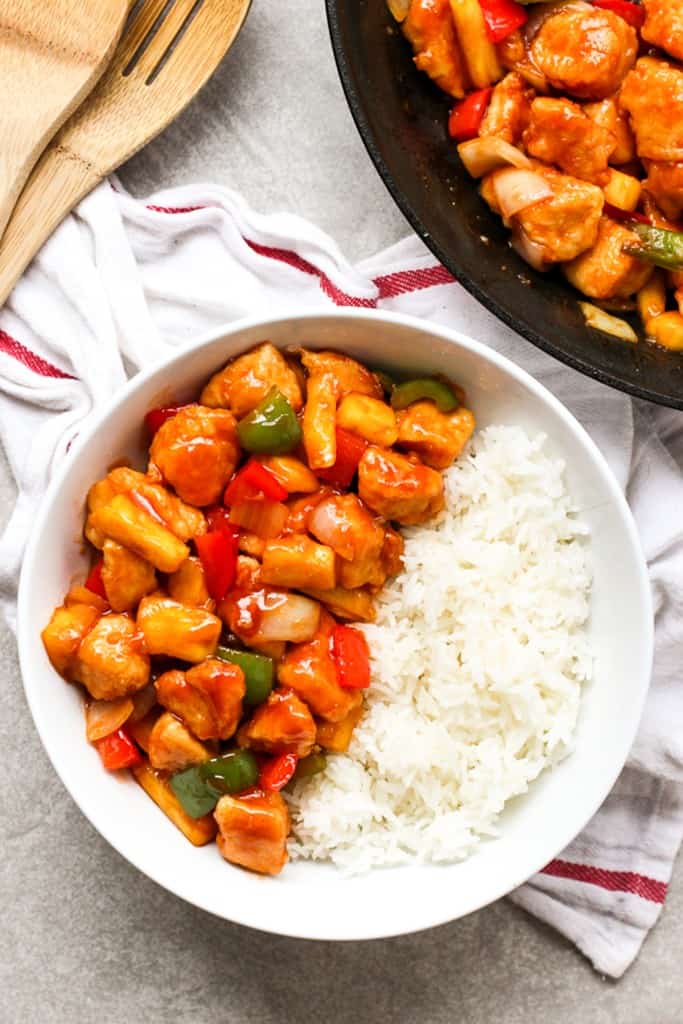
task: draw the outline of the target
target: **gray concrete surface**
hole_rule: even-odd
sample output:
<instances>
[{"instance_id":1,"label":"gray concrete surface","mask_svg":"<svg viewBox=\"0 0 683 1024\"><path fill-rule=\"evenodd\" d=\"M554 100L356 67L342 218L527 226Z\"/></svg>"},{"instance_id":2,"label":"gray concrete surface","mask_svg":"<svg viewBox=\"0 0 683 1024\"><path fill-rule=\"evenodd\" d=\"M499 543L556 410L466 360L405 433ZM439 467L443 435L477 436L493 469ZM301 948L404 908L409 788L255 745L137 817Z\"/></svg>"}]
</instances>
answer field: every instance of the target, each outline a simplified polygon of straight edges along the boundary
<instances>
[{"instance_id":1,"label":"gray concrete surface","mask_svg":"<svg viewBox=\"0 0 683 1024\"><path fill-rule=\"evenodd\" d=\"M389 1022L435 1024L677 1024L683 1019L680 951L683 946L683 876L679 866L664 913L635 967L617 984L601 979L569 944L504 901L461 921L423 934L382 942L336 946L275 938L219 921L166 893L123 861L82 817L54 773L39 743L23 696L13 637L0 625L0 701L3 739L0 749L0 907L0 1023L5 1024L210 1024L289 1024ZM180 120L125 168L121 178L134 193L199 179L216 181L237 189L260 211L287 208L314 220L334 235L350 257L362 256L401 237L406 228L366 157L343 101L328 44L321 0L292 0L286 7L271 0L257 0L242 38L206 90ZM0 462L0 521L6 518L13 494L7 467Z\"/></svg>"}]
</instances>

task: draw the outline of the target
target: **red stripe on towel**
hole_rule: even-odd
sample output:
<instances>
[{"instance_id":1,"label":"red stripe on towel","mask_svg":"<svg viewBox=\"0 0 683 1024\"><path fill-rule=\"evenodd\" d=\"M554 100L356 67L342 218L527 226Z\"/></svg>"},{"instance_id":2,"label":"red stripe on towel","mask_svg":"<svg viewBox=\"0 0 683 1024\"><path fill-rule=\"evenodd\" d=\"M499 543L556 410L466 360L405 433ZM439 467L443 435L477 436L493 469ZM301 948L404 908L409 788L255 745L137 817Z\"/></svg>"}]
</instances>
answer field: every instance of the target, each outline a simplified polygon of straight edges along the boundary
<instances>
[{"instance_id":1,"label":"red stripe on towel","mask_svg":"<svg viewBox=\"0 0 683 1024\"><path fill-rule=\"evenodd\" d=\"M606 869L555 859L542 870L542 874L595 885L609 891L631 893L656 904L664 904L668 884L634 872Z\"/></svg>"},{"instance_id":2,"label":"red stripe on towel","mask_svg":"<svg viewBox=\"0 0 683 1024\"><path fill-rule=\"evenodd\" d=\"M63 371L27 348L0 329L0 351L12 357L32 371L43 377L61 379L77 379L71 375Z\"/></svg>"},{"instance_id":3,"label":"red stripe on towel","mask_svg":"<svg viewBox=\"0 0 683 1024\"><path fill-rule=\"evenodd\" d=\"M441 265L436 265L431 267L397 272L392 273L375 278L374 283L378 286L380 299L390 298L434 286L453 283L455 279L449 271Z\"/></svg>"},{"instance_id":4,"label":"red stripe on towel","mask_svg":"<svg viewBox=\"0 0 683 1024\"><path fill-rule=\"evenodd\" d=\"M283 263L304 273L317 277L323 290L332 300L336 305L369 308L376 308L376 298L362 298L350 295L337 287L324 272L294 252L289 250L267 246L245 239L246 244L256 253Z\"/></svg>"}]
</instances>

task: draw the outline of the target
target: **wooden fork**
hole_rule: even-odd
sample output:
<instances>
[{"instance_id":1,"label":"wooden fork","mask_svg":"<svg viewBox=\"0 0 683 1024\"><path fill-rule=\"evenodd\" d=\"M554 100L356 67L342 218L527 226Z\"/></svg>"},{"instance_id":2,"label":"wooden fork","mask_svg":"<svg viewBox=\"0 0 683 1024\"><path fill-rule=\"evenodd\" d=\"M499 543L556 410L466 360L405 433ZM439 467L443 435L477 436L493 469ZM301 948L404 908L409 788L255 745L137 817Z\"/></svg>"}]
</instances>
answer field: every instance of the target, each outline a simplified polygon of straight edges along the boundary
<instances>
[{"instance_id":1,"label":"wooden fork","mask_svg":"<svg viewBox=\"0 0 683 1024\"><path fill-rule=\"evenodd\" d=\"M21 274L60 222L88 192L170 123L178 115L208 79L232 44L248 13L251 0L139 0L134 5L112 64L88 99L56 135L31 174L12 215L0 244L0 306L4 303Z\"/></svg>"}]
</instances>

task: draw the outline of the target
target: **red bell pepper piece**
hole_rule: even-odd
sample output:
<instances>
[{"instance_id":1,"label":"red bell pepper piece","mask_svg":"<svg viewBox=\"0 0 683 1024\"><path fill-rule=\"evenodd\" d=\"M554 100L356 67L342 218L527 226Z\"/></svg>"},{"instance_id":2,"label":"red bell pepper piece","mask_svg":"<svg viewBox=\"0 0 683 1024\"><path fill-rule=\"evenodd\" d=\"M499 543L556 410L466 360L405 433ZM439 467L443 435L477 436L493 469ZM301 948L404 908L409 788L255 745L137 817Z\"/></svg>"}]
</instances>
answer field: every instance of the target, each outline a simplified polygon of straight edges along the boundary
<instances>
[{"instance_id":1,"label":"red bell pepper piece","mask_svg":"<svg viewBox=\"0 0 683 1024\"><path fill-rule=\"evenodd\" d=\"M296 754L288 753L270 758L261 768L259 779L259 786L267 792L275 792L280 790L290 781L296 770L299 758Z\"/></svg>"},{"instance_id":2,"label":"red bell pepper piece","mask_svg":"<svg viewBox=\"0 0 683 1024\"><path fill-rule=\"evenodd\" d=\"M255 459L249 459L247 463L235 474L225 490L224 501L226 505L237 504L246 501L256 501L269 500L278 502L287 499L288 493L275 477L273 473Z\"/></svg>"},{"instance_id":3,"label":"red bell pepper piece","mask_svg":"<svg viewBox=\"0 0 683 1024\"><path fill-rule=\"evenodd\" d=\"M220 529L195 538L195 543L204 571L208 592L215 601L222 601L234 583L236 572L238 549L238 530L231 526L231 533L224 529Z\"/></svg>"},{"instance_id":4,"label":"red bell pepper piece","mask_svg":"<svg viewBox=\"0 0 683 1024\"><path fill-rule=\"evenodd\" d=\"M492 87L486 87L470 94L452 108L449 118L448 129L450 136L458 141L466 141L477 137L484 115L488 106L492 91Z\"/></svg>"},{"instance_id":5,"label":"red bell pepper piece","mask_svg":"<svg viewBox=\"0 0 683 1024\"><path fill-rule=\"evenodd\" d=\"M103 559L100 558L93 567L85 583L85 587L98 596L106 601L108 600L102 577Z\"/></svg>"},{"instance_id":6,"label":"red bell pepper piece","mask_svg":"<svg viewBox=\"0 0 683 1024\"><path fill-rule=\"evenodd\" d=\"M336 446L337 450L336 461L331 467L315 470L316 476L323 481L342 487L348 487L357 471L358 465L368 445L368 442L347 430L336 427Z\"/></svg>"},{"instance_id":7,"label":"red bell pepper piece","mask_svg":"<svg viewBox=\"0 0 683 1024\"><path fill-rule=\"evenodd\" d=\"M645 12L642 6L627 0L593 0L593 6L613 12L625 20L636 29L641 29L645 21Z\"/></svg>"},{"instance_id":8,"label":"red bell pepper piece","mask_svg":"<svg viewBox=\"0 0 683 1024\"><path fill-rule=\"evenodd\" d=\"M206 516L208 527L208 532L226 532L232 536L237 536L239 532L238 528L230 522L230 514L229 510L221 506L214 506L206 511Z\"/></svg>"},{"instance_id":9,"label":"red bell pepper piece","mask_svg":"<svg viewBox=\"0 0 683 1024\"><path fill-rule=\"evenodd\" d=\"M163 424L183 409L188 408L188 404L184 404L158 408L151 410L145 415L144 420L145 424L151 435L154 435Z\"/></svg>"},{"instance_id":10,"label":"red bell pepper piece","mask_svg":"<svg viewBox=\"0 0 683 1024\"><path fill-rule=\"evenodd\" d=\"M370 673L369 650L365 637L360 631L353 627L342 625L336 625L332 631L331 649L332 657L334 661L339 685L345 688L358 689L366 689L370 684Z\"/></svg>"},{"instance_id":11,"label":"red bell pepper piece","mask_svg":"<svg viewBox=\"0 0 683 1024\"><path fill-rule=\"evenodd\" d=\"M513 0L479 0L485 22L488 37L494 43L501 42L517 29L527 23L529 15L525 7Z\"/></svg>"},{"instance_id":12,"label":"red bell pepper piece","mask_svg":"<svg viewBox=\"0 0 683 1024\"><path fill-rule=\"evenodd\" d=\"M104 768L108 771L115 771L142 763L142 757L137 747L124 728L121 728L98 741L95 745L100 755Z\"/></svg>"}]
</instances>

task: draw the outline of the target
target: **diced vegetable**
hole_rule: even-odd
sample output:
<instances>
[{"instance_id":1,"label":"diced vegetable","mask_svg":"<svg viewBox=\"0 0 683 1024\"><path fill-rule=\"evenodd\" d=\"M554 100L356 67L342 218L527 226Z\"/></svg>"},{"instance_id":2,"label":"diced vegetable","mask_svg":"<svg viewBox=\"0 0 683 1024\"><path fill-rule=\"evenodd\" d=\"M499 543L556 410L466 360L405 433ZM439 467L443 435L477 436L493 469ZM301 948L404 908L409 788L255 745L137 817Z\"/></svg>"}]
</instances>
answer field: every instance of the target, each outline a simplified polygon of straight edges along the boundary
<instances>
[{"instance_id":1,"label":"diced vegetable","mask_svg":"<svg viewBox=\"0 0 683 1024\"><path fill-rule=\"evenodd\" d=\"M364 689L370 686L370 674L369 651L365 636L358 630L352 627L343 625L336 625L332 632L331 645L332 656L335 663L339 685L344 688L355 689Z\"/></svg>"},{"instance_id":2,"label":"diced vegetable","mask_svg":"<svg viewBox=\"0 0 683 1024\"><path fill-rule=\"evenodd\" d=\"M115 771L134 766L142 763L142 757L137 747L123 727L118 730L102 738L95 744L102 761L104 768L108 771Z\"/></svg>"},{"instance_id":3,"label":"diced vegetable","mask_svg":"<svg viewBox=\"0 0 683 1024\"><path fill-rule=\"evenodd\" d=\"M139 720L135 720L132 716L126 724L126 730L139 748L148 753L149 749L149 743L151 734L161 712L161 708L155 708L147 713L144 717Z\"/></svg>"},{"instance_id":4,"label":"diced vegetable","mask_svg":"<svg viewBox=\"0 0 683 1024\"><path fill-rule=\"evenodd\" d=\"M296 770L299 760L295 754L287 753L268 759L261 769L259 780L260 787L267 792L276 792L282 789L292 778Z\"/></svg>"},{"instance_id":5,"label":"diced vegetable","mask_svg":"<svg viewBox=\"0 0 683 1024\"><path fill-rule=\"evenodd\" d=\"M86 736L89 742L93 743L119 730L130 717L134 709L132 698L125 697L110 701L93 701L86 706Z\"/></svg>"},{"instance_id":6,"label":"diced vegetable","mask_svg":"<svg viewBox=\"0 0 683 1024\"><path fill-rule=\"evenodd\" d=\"M158 430L166 421L174 416L180 411L188 407L186 403L185 405L176 405L157 408L149 411L145 416L144 421L147 428L151 435L155 435Z\"/></svg>"},{"instance_id":7,"label":"diced vegetable","mask_svg":"<svg viewBox=\"0 0 683 1024\"><path fill-rule=\"evenodd\" d=\"M397 385L392 392L391 399L392 407L397 410L401 410L416 402L427 399L433 401L441 412L445 413L452 412L460 406L460 400L451 387L444 382L435 378L419 378Z\"/></svg>"},{"instance_id":8,"label":"diced vegetable","mask_svg":"<svg viewBox=\"0 0 683 1024\"><path fill-rule=\"evenodd\" d=\"M528 14L521 5L513 0L479 0L483 14L489 39L494 43L501 42L528 21Z\"/></svg>"},{"instance_id":9,"label":"diced vegetable","mask_svg":"<svg viewBox=\"0 0 683 1024\"><path fill-rule=\"evenodd\" d=\"M102 577L102 571L104 563L103 559L99 559L93 567L85 583L85 587L99 597L107 601L107 596Z\"/></svg>"},{"instance_id":10,"label":"diced vegetable","mask_svg":"<svg viewBox=\"0 0 683 1024\"><path fill-rule=\"evenodd\" d=\"M636 222L648 225L652 224L650 217L643 213L635 211L627 211L615 206L608 202L605 202L603 210L605 215L616 221L631 224Z\"/></svg>"},{"instance_id":11,"label":"diced vegetable","mask_svg":"<svg viewBox=\"0 0 683 1024\"><path fill-rule=\"evenodd\" d=\"M316 469L316 475L323 481L342 487L347 487L351 484L361 458L367 446L367 441L337 426L336 431L336 460L332 466L324 469Z\"/></svg>"},{"instance_id":12,"label":"diced vegetable","mask_svg":"<svg viewBox=\"0 0 683 1024\"><path fill-rule=\"evenodd\" d=\"M230 519L233 524L263 539L270 539L279 536L283 529L288 517L288 510L286 505L279 501L247 501L236 503L231 508Z\"/></svg>"},{"instance_id":13,"label":"diced vegetable","mask_svg":"<svg viewBox=\"0 0 683 1024\"><path fill-rule=\"evenodd\" d=\"M138 783L163 812L194 846L202 846L212 841L216 835L218 829L213 817L209 815L196 819L188 815L172 789L168 780L156 772L146 760L132 769L133 775Z\"/></svg>"},{"instance_id":14,"label":"diced vegetable","mask_svg":"<svg viewBox=\"0 0 683 1024\"><path fill-rule=\"evenodd\" d=\"M611 315L593 304L586 302L580 302L579 305L585 317L586 325L630 343L637 343L638 337L629 322Z\"/></svg>"},{"instance_id":15,"label":"diced vegetable","mask_svg":"<svg viewBox=\"0 0 683 1024\"><path fill-rule=\"evenodd\" d=\"M553 193L551 186L541 174L522 168L508 167L497 170L492 176L492 183L502 216L507 221L529 207L551 197Z\"/></svg>"},{"instance_id":16,"label":"diced vegetable","mask_svg":"<svg viewBox=\"0 0 683 1024\"><path fill-rule=\"evenodd\" d=\"M131 499L128 495L116 494L109 503L98 508L90 514L90 522L103 536L111 538L149 562L161 572L169 573L174 572L189 555L188 547L156 518Z\"/></svg>"},{"instance_id":17,"label":"diced vegetable","mask_svg":"<svg viewBox=\"0 0 683 1024\"><path fill-rule=\"evenodd\" d=\"M466 169L472 177L479 178L500 167L509 166L530 169L532 165L528 157L520 150L499 136L486 136L479 138L458 144L458 153Z\"/></svg>"},{"instance_id":18,"label":"diced vegetable","mask_svg":"<svg viewBox=\"0 0 683 1024\"><path fill-rule=\"evenodd\" d=\"M336 562L334 550L325 544L318 544L305 534L294 534L267 541L262 556L262 578L265 583L295 589L308 586L323 590L334 588L336 580Z\"/></svg>"},{"instance_id":19,"label":"diced vegetable","mask_svg":"<svg viewBox=\"0 0 683 1024\"><path fill-rule=\"evenodd\" d=\"M224 497L225 504L230 506L248 501L259 501L268 500L278 502L284 501L289 494L272 472L255 459L250 459L235 475L226 489Z\"/></svg>"},{"instance_id":20,"label":"diced vegetable","mask_svg":"<svg viewBox=\"0 0 683 1024\"><path fill-rule=\"evenodd\" d=\"M404 21L408 14L412 0L387 0L389 10L396 21L400 22Z\"/></svg>"},{"instance_id":21,"label":"diced vegetable","mask_svg":"<svg viewBox=\"0 0 683 1024\"><path fill-rule=\"evenodd\" d=\"M620 16L636 29L642 28L645 20L645 12L642 6L628 0L593 0L593 6L607 10Z\"/></svg>"},{"instance_id":22,"label":"diced vegetable","mask_svg":"<svg viewBox=\"0 0 683 1024\"><path fill-rule=\"evenodd\" d=\"M629 225L631 229L639 238L639 243L627 244L622 250L627 254L654 264L668 270L683 270L683 233L667 229L639 223Z\"/></svg>"},{"instance_id":23,"label":"diced vegetable","mask_svg":"<svg viewBox=\"0 0 683 1024\"><path fill-rule=\"evenodd\" d=\"M238 532L235 527L230 521L230 514L229 510L221 506L215 506L206 512L206 517L208 532L216 532L224 531L234 537Z\"/></svg>"},{"instance_id":24,"label":"diced vegetable","mask_svg":"<svg viewBox=\"0 0 683 1024\"><path fill-rule=\"evenodd\" d=\"M262 402L243 419L239 422L237 430L240 443L244 450L254 453L277 455L290 452L300 444L302 437L302 431L295 412L285 395L278 388L273 388Z\"/></svg>"},{"instance_id":25,"label":"diced vegetable","mask_svg":"<svg viewBox=\"0 0 683 1024\"><path fill-rule=\"evenodd\" d=\"M201 818L213 810L219 798L219 794L208 787L206 782L201 774L199 765L195 765L172 776L169 781L172 790L186 814L195 819Z\"/></svg>"},{"instance_id":26,"label":"diced vegetable","mask_svg":"<svg viewBox=\"0 0 683 1024\"><path fill-rule=\"evenodd\" d=\"M267 699L273 687L274 673L274 660L261 654L257 654L247 651L240 651L230 647L219 646L215 653L215 657L227 662L238 665L243 670L246 689L245 703L251 705L259 705Z\"/></svg>"},{"instance_id":27,"label":"diced vegetable","mask_svg":"<svg viewBox=\"0 0 683 1024\"><path fill-rule=\"evenodd\" d=\"M492 94L493 88L489 86L471 93L453 107L450 114L448 124L449 135L454 139L460 142L476 138Z\"/></svg>"},{"instance_id":28,"label":"diced vegetable","mask_svg":"<svg viewBox=\"0 0 683 1024\"><path fill-rule=\"evenodd\" d=\"M342 720L337 722L323 721L318 723L315 742L325 750L335 753L343 753L347 751L355 728L362 716L364 708L362 694L356 690L357 701Z\"/></svg>"},{"instance_id":29,"label":"diced vegetable","mask_svg":"<svg viewBox=\"0 0 683 1024\"><path fill-rule=\"evenodd\" d=\"M293 780L297 781L310 778L324 771L327 764L327 758L325 754L321 752L311 754L304 758L299 759L296 769L293 776Z\"/></svg>"},{"instance_id":30,"label":"diced vegetable","mask_svg":"<svg viewBox=\"0 0 683 1024\"><path fill-rule=\"evenodd\" d=\"M227 794L237 794L255 786L259 780L259 767L254 754L247 750L230 751L221 756L210 759L199 766L199 773L209 789L220 796Z\"/></svg>"},{"instance_id":31,"label":"diced vegetable","mask_svg":"<svg viewBox=\"0 0 683 1024\"><path fill-rule=\"evenodd\" d=\"M603 190L607 202L612 206L627 212L634 212L641 198L642 186L640 181L633 176L611 168L609 181Z\"/></svg>"},{"instance_id":32,"label":"diced vegetable","mask_svg":"<svg viewBox=\"0 0 683 1024\"><path fill-rule=\"evenodd\" d=\"M236 571L238 550L237 531L229 533L225 527L217 531L208 533L200 537L195 538L195 543L204 571L207 589L212 599L216 601L221 601L234 583Z\"/></svg>"},{"instance_id":33,"label":"diced vegetable","mask_svg":"<svg viewBox=\"0 0 683 1024\"><path fill-rule=\"evenodd\" d=\"M306 587L304 592L327 607L331 613L340 618L351 621L373 622L375 618L375 611L373 599L370 593L364 588L349 590L339 587L324 591Z\"/></svg>"}]
</instances>

